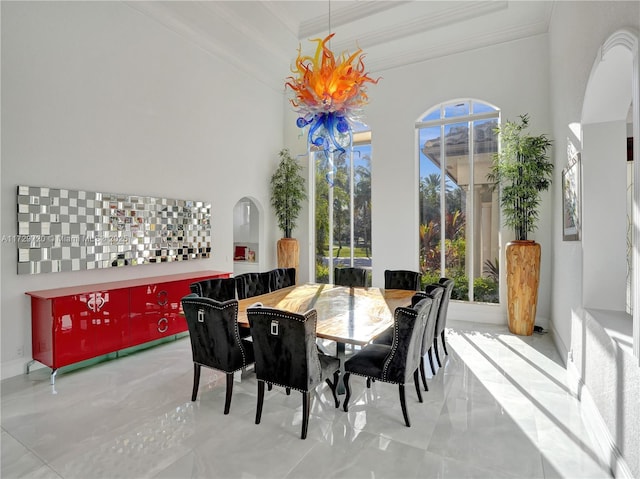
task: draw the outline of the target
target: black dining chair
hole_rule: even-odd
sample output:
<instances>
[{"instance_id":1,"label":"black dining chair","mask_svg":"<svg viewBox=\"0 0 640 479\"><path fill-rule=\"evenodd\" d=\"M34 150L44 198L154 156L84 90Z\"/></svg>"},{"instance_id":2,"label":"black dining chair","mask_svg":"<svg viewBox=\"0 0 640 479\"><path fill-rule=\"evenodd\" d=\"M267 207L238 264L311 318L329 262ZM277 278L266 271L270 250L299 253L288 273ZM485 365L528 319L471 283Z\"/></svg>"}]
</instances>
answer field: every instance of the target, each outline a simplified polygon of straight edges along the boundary
<instances>
[{"instance_id":1,"label":"black dining chair","mask_svg":"<svg viewBox=\"0 0 640 479\"><path fill-rule=\"evenodd\" d=\"M420 372L425 391L428 391L424 362L425 354L428 358L432 374L435 375L436 373L433 362L433 342L435 335L435 330L439 311L442 304L442 299L444 292L444 287L438 284L431 284L426 286L424 292L426 296L432 299L432 307L429 316L423 339L421 351Z\"/></svg>"},{"instance_id":2,"label":"black dining chair","mask_svg":"<svg viewBox=\"0 0 640 479\"><path fill-rule=\"evenodd\" d=\"M294 286L296 283L296 268L277 268L269 271L269 283L270 291L274 291L291 286Z\"/></svg>"},{"instance_id":3,"label":"black dining chair","mask_svg":"<svg viewBox=\"0 0 640 479\"><path fill-rule=\"evenodd\" d=\"M413 290L418 291L420 288L420 273L414 271L404 270L384 270L385 285L385 289L394 289Z\"/></svg>"},{"instance_id":4,"label":"black dining chair","mask_svg":"<svg viewBox=\"0 0 640 479\"><path fill-rule=\"evenodd\" d=\"M444 291L439 311L435 329L434 342L434 347L436 359L439 367L442 367L438 349L438 337L441 337L442 346L446 355L448 355L445 338L445 331L448 313L448 307L454 285L454 280L444 277L439 279L439 284L444 287Z\"/></svg>"},{"instance_id":5,"label":"black dining chair","mask_svg":"<svg viewBox=\"0 0 640 479\"><path fill-rule=\"evenodd\" d=\"M238 299L244 299L268 293L270 290L269 284L270 278L269 272L263 272L259 273L255 272L241 274L235 277L235 281Z\"/></svg>"},{"instance_id":6,"label":"black dining chair","mask_svg":"<svg viewBox=\"0 0 640 479\"><path fill-rule=\"evenodd\" d=\"M226 374L226 393L224 413L228 415L232 396L234 373L245 368L254 362L254 356L252 343L241 338L238 329L238 303L236 299L222 302L199 296L192 293L181 300L189 331L194 365L194 378L192 394L192 401L196 400L199 387L200 375L202 366L222 371Z\"/></svg>"},{"instance_id":7,"label":"black dining chair","mask_svg":"<svg viewBox=\"0 0 640 479\"><path fill-rule=\"evenodd\" d=\"M201 297L205 297L219 301L227 301L236 298L236 293L235 278L214 278L191 283L190 288L191 292L196 294Z\"/></svg>"},{"instance_id":8,"label":"black dining chair","mask_svg":"<svg viewBox=\"0 0 640 479\"><path fill-rule=\"evenodd\" d=\"M365 287L369 286L367 277L368 273L367 269L359 267L336 267L334 270L334 284L336 285L352 287Z\"/></svg>"},{"instance_id":9,"label":"black dining chair","mask_svg":"<svg viewBox=\"0 0 640 479\"><path fill-rule=\"evenodd\" d=\"M432 303L431 298L426 297L419 300L414 307L400 307L395 309L394 316L393 337L391 345L371 343L365 346L358 352L345 361L344 370L344 383L346 391L343 408L348 413L348 404L351 394L349 379L352 373L366 378L398 385L401 406L406 426L410 428L410 422L407 410L405 396L405 384L413 378L419 402L423 402L420 387L419 371L422 341Z\"/></svg>"},{"instance_id":10,"label":"black dining chair","mask_svg":"<svg viewBox=\"0 0 640 479\"><path fill-rule=\"evenodd\" d=\"M426 287L424 291L417 292L411 299L411 307L413 307L422 299L426 297L430 298L432 302L424 332L421 348L420 373L425 391L428 391L424 361L425 354L428 357L432 374L435 375L436 371L433 363L432 354L432 349L438 312L441 305L441 301L444 289L440 284L431 284ZM372 341L373 343L391 345L393 340L393 326L391 326Z\"/></svg>"},{"instance_id":11,"label":"black dining chair","mask_svg":"<svg viewBox=\"0 0 640 479\"><path fill-rule=\"evenodd\" d=\"M340 365L340 359L320 353L316 346L316 334L317 314L314 309L301 314L265 307L257 307L247 309L247 315L250 326L255 355L255 370L258 381L258 392L255 424L260 424L263 405L265 384L283 387L289 392L292 388L301 392L303 410L301 439L305 439L307 434L311 402L311 392L325 380L332 392L336 409L339 405L336 389L338 384Z\"/></svg>"}]
</instances>

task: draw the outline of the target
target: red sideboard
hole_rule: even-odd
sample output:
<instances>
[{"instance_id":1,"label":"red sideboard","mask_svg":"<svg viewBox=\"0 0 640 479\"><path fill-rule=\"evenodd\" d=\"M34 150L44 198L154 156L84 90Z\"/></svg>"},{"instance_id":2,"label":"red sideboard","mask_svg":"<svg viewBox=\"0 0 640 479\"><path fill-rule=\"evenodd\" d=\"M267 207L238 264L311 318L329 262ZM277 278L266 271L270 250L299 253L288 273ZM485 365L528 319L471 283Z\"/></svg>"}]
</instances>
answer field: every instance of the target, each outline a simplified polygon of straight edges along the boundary
<instances>
[{"instance_id":1,"label":"red sideboard","mask_svg":"<svg viewBox=\"0 0 640 479\"><path fill-rule=\"evenodd\" d=\"M52 369L52 384L58 368L186 331L188 326L184 318L180 315L182 298L190 293L190 284L204 279L229 277L231 273L216 271L200 271L194 272L54 289L26 292L31 298L32 332L32 358Z\"/></svg>"}]
</instances>

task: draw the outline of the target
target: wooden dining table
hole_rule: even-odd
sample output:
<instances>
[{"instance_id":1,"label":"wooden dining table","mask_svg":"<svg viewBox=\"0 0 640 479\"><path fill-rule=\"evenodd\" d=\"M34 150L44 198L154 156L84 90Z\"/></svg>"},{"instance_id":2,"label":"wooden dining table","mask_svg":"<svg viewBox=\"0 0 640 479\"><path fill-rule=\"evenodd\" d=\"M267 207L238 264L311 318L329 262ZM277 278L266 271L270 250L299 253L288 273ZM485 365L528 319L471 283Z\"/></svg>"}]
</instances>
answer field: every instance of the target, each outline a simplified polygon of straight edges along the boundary
<instances>
[{"instance_id":1,"label":"wooden dining table","mask_svg":"<svg viewBox=\"0 0 640 479\"><path fill-rule=\"evenodd\" d=\"M312 309L317 311L316 337L336 342L336 356L341 359L341 374L345 359L346 344L365 345L374 339L393 324L393 313L398 306L408 306L412 297L417 291L374 288L349 287L316 283L306 283L285 288L239 301L238 323L242 327L249 328L246 309L258 303L266 307L276 308L292 312L302 313ZM339 392L344 393L344 385L339 381Z\"/></svg>"}]
</instances>

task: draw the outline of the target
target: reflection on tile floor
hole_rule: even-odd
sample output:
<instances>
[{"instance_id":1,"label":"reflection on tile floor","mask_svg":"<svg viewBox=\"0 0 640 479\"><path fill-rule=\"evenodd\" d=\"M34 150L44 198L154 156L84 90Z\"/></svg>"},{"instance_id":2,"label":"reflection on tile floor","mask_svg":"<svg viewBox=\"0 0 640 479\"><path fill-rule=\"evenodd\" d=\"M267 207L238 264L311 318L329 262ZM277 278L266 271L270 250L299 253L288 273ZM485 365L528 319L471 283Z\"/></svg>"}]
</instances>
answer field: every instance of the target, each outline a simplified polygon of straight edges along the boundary
<instances>
[{"instance_id":1,"label":"reflection on tile floor","mask_svg":"<svg viewBox=\"0 0 640 479\"><path fill-rule=\"evenodd\" d=\"M42 369L1 382L1 478L271 478L422 478L610 478L607 467L601 466L574 399L566 386L566 372L549 335L522 337L509 334L505 327L452 321L447 332L449 354L443 367L429 381L430 392L423 393L424 403L418 403L412 385L407 390L407 402L412 428L404 427L396 386L377 382L367 391L363 378L351 377L352 395L349 413L335 408L327 385L320 387L314 396L307 440L300 440L301 396L294 391L288 396L278 388L266 393L261 425L255 425L256 378L250 370L235 382L230 414L223 415L225 384L224 375L203 368L198 401L190 402L193 369L188 338L78 370L59 373L54 387L49 384L49 370Z\"/></svg>"}]
</instances>

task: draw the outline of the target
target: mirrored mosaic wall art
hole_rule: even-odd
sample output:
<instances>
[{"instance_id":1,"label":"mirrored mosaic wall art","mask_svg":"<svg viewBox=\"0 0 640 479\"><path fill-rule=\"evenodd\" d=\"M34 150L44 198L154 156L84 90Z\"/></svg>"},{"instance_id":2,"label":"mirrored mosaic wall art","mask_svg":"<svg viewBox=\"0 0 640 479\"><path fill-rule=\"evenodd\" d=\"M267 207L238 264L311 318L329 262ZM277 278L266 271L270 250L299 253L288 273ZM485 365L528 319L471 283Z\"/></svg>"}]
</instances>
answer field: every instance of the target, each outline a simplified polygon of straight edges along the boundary
<instances>
[{"instance_id":1,"label":"mirrored mosaic wall art","mask_svg":"<svg viewBox=\"0 0 640 479\"><path fill-rule=\"evenodd\" d=\"M200 201L172 199L109 193L91 192L45 187L17 186L17 234L15 238L18 249L18 274L33 274L106 268L209 258L211 253L211 205Z\"/></svg>"}]
</instances>

